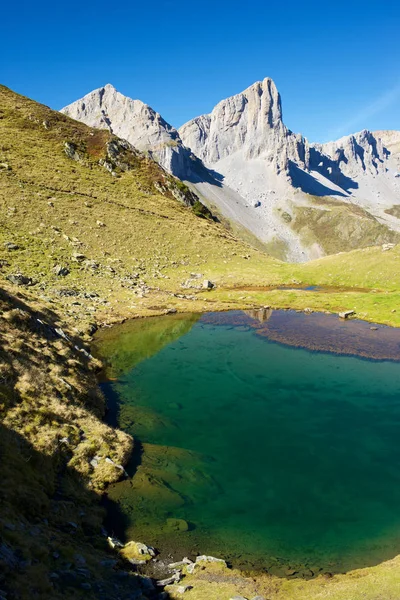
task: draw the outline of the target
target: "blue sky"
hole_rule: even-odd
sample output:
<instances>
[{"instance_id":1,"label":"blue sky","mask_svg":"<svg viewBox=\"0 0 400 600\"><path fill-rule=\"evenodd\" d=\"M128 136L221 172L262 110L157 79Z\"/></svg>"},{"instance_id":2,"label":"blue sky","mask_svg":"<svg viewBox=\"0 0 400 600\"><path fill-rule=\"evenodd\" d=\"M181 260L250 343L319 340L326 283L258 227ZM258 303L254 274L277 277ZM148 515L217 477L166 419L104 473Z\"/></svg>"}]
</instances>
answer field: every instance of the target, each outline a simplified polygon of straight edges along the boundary
<instances>
[{"instance_id":1,"label":"blue sky","mask_svg":"<svg viewBox=\"0 0 400 600\"><path fill-rule=\"evenodd\" d=\"M325 141L362 129L400 129L400 2L391 1L354 0L316 1L207 0L196 2L190 0L119 1L50 2L46 0L5 2L1 10L0 82L25 95L58 109L106 83L111 83L124 94L147 102L176 128L193 117L211 110L219 100L241 91L256 81L268 76L274 79L282 96L284 121L293 131L302 133L312 141Z\"/></svg>"}]
</instances>

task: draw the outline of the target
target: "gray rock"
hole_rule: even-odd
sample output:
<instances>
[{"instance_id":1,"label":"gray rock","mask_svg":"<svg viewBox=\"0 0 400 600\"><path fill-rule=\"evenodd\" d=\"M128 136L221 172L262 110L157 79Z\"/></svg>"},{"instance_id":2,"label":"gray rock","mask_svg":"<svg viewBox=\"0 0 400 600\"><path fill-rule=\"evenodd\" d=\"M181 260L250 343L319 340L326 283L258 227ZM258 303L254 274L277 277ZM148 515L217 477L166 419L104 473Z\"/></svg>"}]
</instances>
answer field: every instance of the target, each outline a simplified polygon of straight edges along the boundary
<instances>
[{"instance_id":1,"label":"gray rock","mask_svg":"<svg viewBox=\"0 0 400 600\"><path fill-rule=\"evenodd\" d=\"M176 591L177 593L182 594L183 594L193 588L193 586L189 585L180 585L182 586L177 586Z\"/></svg>"},{"instance_id":2,"label":"gray rock","mask_svg":"<svg viewBox=\"0 0 400 600\"><path fill-rule=\"evenodd\" d=\"M382 251L388 251L394 248L395 246L395 244L391 243L386 243L382 245Z\"/></svg>"},{"instance_id":3,"label":"gray rock","mask_svg":"<svg viewBox=\"0 0 400 600\"><path fill-rule=\"evenodd\" d=\"M214 288L214 284L209 280L204 280L203 283L203 289L210 289Z\"/></svg>"},{"instance_id":4,"label":"gray rock","mask_svg":"<svg viewBox=\"0 0 400 600\"><path fill-rule=\"evenodd\" d=\"M124 544L118 540L118 538L112 536L108 536L107 539L108 542L111 548L123 548L124 546Z\"/></svg>"},{"instance_id":5,"label":"gray rock","mask_svg":"<svg viewBox=\"0 0 400 600\"><path fill-rule=\"evenodd\" d=\"M73 253L72 257L74 261L78 262L82 262L86 258L84 254L80 253Z\"/></svg>"},{"instance_id":6,"label":"gray rock","mask_svg":"<svg viewBox=\"0 0 400 600\"><path fill-rule=\"evenodd\" d=\"M173 575L169 577L162 580L159 580L156 582L157 586L162 587L176 583L180 582L181 576L179 572L178 572Z\"/></svg>"},{"instance_id":7,"label":"gray rock","mask_svg":"<svg viewBox=\"0 0 400 600\"><path fill-rule=\"evenodd\" d=\"M53 271L57 277L58 276L63 277L69 274L69 272L68 268L64 267L61 265L56 265L53 269Z\"/></svg>"},{"instance_id":8,"label":"gray rock","mask_svg":"<svg viewBox=\"0 0 400 600\"><path fill-rule=\"evenodd\" d=\"M186 557L179 561L168 564L168 567L172 569L180 568L185 566L188 565L192 565L194 564L193 561L192 561Z\"/></svg>"},{"instance_id":9,"label":"gray rock","mask_svg":"<svg viewBox=\"0 0 400 600\"><path fill-rule=\"evenodd\" d=\"M20 247L16 244L12 242L5 242L4 244L5 248L9 251L14 251L19 249Z\"/></svg>"},{"instance_id":10,"label":"gray rock","mask_svg":"<svg viewBox=\"0 0 400 600\"><path fill-rule=\"evenodd\" d=\"M64 151L67 157L71 159L79 162L81 159L81 157L77 150L77 146L73 143L68 141L64 143Z\"/></svg>"},{"instance_id":11,"label":"gray rock","mask_svg":"<svg viewBox=\"0 0 400 600\"><path fill-rule=\"evenodd\" d=\"M25 276L20 273L15 273L17 274L11 274L7 276L8 280L15 285L20 286L29 286L33 284L33 280L29 277Z\"/></svg>"},{"instance_id":12,"label":"gray rock","mask_svg":"<svg viewBox=\"0 0 400 600\"><path fill-rule=\"evenodd\" d=\"M339 318L344 319L346 319L351 316L355 314L355 311L353 310L347 310L349 311L340 312L339 314Z\"/></svg>"},{"instance_id":13,"label":"gray rock","mask_svg":"<svg viewBox=\"0 0 400 600\"><path fill-rule=\"evenodd\" d=\"M196 564L198 564L202 562L216 563L223 564L226 568L227 564L226 561L212 556L202 555L201 555L196 558Z\"/></svg>"}]
</instances>

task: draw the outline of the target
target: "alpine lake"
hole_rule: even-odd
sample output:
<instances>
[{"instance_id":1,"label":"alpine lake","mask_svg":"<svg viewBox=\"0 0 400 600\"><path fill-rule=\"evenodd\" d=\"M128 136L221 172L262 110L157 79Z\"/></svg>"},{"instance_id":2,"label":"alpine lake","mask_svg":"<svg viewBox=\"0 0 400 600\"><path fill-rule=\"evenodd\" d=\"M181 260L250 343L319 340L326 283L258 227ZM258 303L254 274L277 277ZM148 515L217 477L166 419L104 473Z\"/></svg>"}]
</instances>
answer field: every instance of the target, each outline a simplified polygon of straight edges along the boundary
<instances>
[{"instance_id":1,"label":"alpine lake","mask_svg":"<svg viewBox=\"0 0 400 600\"><path fill-rule=\"evenodd\" d=\"M155 546L163 555L177 560L200 553L223 558L233 565L249 571L265 570L280 576L312 577L320 573L335 573L377 564L400 553L400 330L355 320L340 321L336 315L264 310L195 314L176 314L129 321L97 333L94 352L104 361L105 368L101 385L109 403L108 421L135 436L135 448L126 478L110 487L107 501L114 534Z\"/></svg>"}]
</instances>

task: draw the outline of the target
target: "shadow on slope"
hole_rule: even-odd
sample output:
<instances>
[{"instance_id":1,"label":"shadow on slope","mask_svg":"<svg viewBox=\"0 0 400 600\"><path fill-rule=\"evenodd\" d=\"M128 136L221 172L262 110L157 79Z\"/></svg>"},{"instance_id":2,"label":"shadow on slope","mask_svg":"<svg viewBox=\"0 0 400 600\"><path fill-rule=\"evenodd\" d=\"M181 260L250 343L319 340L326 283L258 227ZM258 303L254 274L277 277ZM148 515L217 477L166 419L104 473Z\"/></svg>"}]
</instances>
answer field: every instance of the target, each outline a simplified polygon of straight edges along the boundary
<instances>
[{"instance_id":1,"label":"shadow on slope","mask_svg":"<svg viewBox=\"0 0 400 600\"><path fill-rule=\"evenodd\" d=\"M132 442L126 434L111 429L100 420L104 409L104 399L96 387L95 369L98 364L75 348L74 343L57 334L56 326L60 327L59 317L54 311L32 307L28 298L22 295L16 299L10 292L0 291L0 475L2 483L0 491L1 516L0 523L0 595L25 600L35 597L51 600L66 598L108 598L112 600L128 600L136 591L146 597L150 590L148 581L127 570L127 564L108 548L102 524L105 514L100 505L101 491L109 482L119 480L121 472L102 460L96 469L89 466L93 453L112 457L117 463L125 461Z\"/></svg>"},{"instance_id":2,"label":"shadow on slope","mask_svg":"<svg viewBox=\"0 0 400 600\"><path fill-rule=\"evenodd\" d=\"M310 174L300 168L293 162L289 160L289 174L292 184L295 188L300 188L305 193L317 196L330 196L334 195L343 197L347 197L345 193L329 187L321 183Z\"/></svg>"}]
</instances>

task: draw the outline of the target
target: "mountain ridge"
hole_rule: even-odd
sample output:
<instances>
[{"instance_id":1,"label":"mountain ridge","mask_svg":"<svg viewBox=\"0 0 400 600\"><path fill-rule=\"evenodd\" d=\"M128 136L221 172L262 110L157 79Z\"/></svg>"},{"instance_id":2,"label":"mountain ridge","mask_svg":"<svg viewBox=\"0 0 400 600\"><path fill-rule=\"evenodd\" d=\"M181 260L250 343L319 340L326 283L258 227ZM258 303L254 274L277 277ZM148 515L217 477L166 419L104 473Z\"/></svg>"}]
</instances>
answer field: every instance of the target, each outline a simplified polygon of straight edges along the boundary
<instances>
[{"instance_id":1,"label":"mountain ridge","mask_svg":"<svg viewBox=\"0 0 400 600\"><path fill-rule=\"evenodd\" d=\"M65 114L96 127L112 127L115 132L152 156L164 168L182 180L198 194L204 203L232 228L243 235L248 232L261 242L269 253L285 260L301 262L337 251L370 245L374 240L380 243L396 241L400 231L400 222L391 209L400 203L400 179L396 177L397 161L373 133L366 130L323 144L310 143L305 137L288 129L283 121L281 97L272 79L266 77L240 93L220 101L209 114L196 117L176 130L148 105L125 97L109 84L92 92L61 110ZM336 202L336 215L331 234L337 242L326 241L326 225L322 236L320 222L326 220L327 207L324 198L333 198ZM348 225L349 215L352 225L342 236L342 221Z\"/></svg>"}]
</instances>

